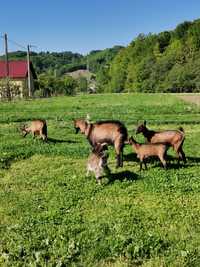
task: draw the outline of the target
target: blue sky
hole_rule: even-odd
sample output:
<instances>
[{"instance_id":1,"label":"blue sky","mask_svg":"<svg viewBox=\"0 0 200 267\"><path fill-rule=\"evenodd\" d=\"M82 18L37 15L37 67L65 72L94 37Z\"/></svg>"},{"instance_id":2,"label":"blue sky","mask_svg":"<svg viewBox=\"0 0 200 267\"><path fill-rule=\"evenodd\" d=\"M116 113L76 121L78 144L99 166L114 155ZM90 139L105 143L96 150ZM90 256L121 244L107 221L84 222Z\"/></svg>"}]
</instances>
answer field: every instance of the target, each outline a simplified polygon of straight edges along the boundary
<instances>
[{"instance_id":1,"label":"blue sky","mask_svg":"<svg viewBox=\"0 0 200 267\"><path fill-rule=\"evenodd\" d=\"M198 0L134 0L73 0L36 0L32 1L18 0L7 0L1 2L0 29L0 35L7 33L9 39L13 40L25 46L30 43L36 45L35 51L71 51L85 54L92 50L108 48L117 45L126 45L136 37L140 33L157 33L166 30L171 30L175 28L177 24L187 20L192 20L200 18L200 1ZM10 51L21 49L9 42L9 47ZM0 49L1 54L3 51L3 41L1 38Z\"/></svg>"}]
</instances>

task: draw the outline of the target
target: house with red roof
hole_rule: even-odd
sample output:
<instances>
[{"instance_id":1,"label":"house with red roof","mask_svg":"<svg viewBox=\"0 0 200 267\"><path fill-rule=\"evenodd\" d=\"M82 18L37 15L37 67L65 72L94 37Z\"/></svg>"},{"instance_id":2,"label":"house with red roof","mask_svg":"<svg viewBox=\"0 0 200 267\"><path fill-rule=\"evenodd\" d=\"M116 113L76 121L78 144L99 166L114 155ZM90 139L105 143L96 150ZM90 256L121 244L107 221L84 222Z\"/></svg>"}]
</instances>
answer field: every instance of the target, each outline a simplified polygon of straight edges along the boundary
<instances>
[{"instance_id":1,"label":"house with red roof","mask_svg":"<svg viewBox=\"0 0 200 267\"><path fill-rule=\"evenodd\" d=\"M8 65L9 67L8 75L9 81L9 85L12 89L11 93L14 98L14 96L27 97L28 95L28 65L27 61L23 60L25 61L9 61ZM1 82L5 81L7 77L7 66L5 61L0 61L0 85L1 87ZM33 94L35 90L34 85L34 79L37 79L37 76L33 67L32 63L30 63L30 80L31 90L32 94Z\"/></svg>"}]
</instances>

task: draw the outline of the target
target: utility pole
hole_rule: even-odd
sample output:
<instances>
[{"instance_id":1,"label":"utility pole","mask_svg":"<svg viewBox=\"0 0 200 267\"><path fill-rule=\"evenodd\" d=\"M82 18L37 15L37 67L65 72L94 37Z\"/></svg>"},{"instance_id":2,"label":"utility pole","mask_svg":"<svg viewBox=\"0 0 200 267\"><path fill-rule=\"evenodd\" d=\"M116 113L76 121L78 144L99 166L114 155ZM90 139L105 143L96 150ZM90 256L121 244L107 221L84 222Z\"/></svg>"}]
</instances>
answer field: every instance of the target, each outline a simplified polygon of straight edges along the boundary
<instances>
[{"instance_id":1,"label":"utility pole","mask_svg":"<svg viewBox=\"0 0 200 267\"><path fill-rule=\"evenodd\" d=\"M89 85L90 81L89 74L89 56L88 58L89 54L88 53L87 57L86 70L88 71L87 76L87 90L89 93Z\"/></svg>"},{"instance_id":2,"label":"utility pole","mask_svg":"<svg viewBox=\"0 0 200 267\"><path fill-rule=\"evenodd\" d=\"M8 52L8 46L7 35L5 32L4 36L5 50L5 60L6 76L6 95L9 101L10 99L11 101L11 95L9 83L9 67Z\"/></svg>"},{"instance_id":3,"label":"utility pole","mask_svg":"<svg viewBox=\"0 0 200 267\"><path fill-rule=\"evenodd\" d=\"M27 62L28 76L28 94L29 98L32 97L31 83L31 79L30 66L30 45L27 45Z\"/></svg>"}]
</instances>

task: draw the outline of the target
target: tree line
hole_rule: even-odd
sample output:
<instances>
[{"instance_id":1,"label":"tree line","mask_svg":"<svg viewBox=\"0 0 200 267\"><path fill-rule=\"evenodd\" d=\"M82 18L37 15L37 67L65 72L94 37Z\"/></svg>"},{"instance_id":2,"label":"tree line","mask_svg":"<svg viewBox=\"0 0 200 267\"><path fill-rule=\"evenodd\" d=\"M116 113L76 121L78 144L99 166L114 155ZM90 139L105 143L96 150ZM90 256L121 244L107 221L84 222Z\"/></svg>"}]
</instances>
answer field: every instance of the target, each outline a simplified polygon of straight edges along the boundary
<instances>
[{"instance_id":1,"label":"tree line","mask_svg":"<svg viewBox=\"0 0 200 267\"><path fill-rule=\"evenodd\" d=\"M172 31L165 31L158 34L141 34L126 47L118 53L111 63L109 68L102 78L103 86L105 91L116 92L200 92L200 19L190 22L185 22L180 24Z\"/></svg>"},{"instance_id":2,"label":"tree line","mask_svg":"<svg viewBox=\"0 0 200 267\"><path fill-rule=\"evenodd\" d=\"M74 94L78 92L88 92L89 80L85 77L75 78L66 74L80 69L84 70L89 69L95 82L96 92L116 92L114 93L123 92L200 92L200 19L190 22L187 21L180 24L172 31L165 31L158 34L139 34L127 47L117 46L102 50L95 50L84 56L77 53L67 52L42 52L38 53L34 52L31 53L31 59L38 75L38 80L36 84L39 94L44 95L69 94ZM9 53L9 59L13 60L26 59L26 52L20 51Z\"/></svg>"},{"instance_id":3,"label":"tree line","mask_svg":"<svg viewBox=\"0 0 200 267\"><path fill-rule=\"evenodd\" d=\"M110 64L111 61L122 48L121 46L115 46L115 47L102 50L92 50L89 54L84 56L80 54L66 51L64 52L31 52L31 60L37 74L38 78L35 82L36 92L34 93L38 96L49 96L62 94L71 95L82 92L88 92L89 83L97 79L98 80L97 74L103 69ZM26 52L22 51L17 51L9 53L9 60L26 60ZM89 73L88 77L83 77L75 78L67 74L79 70L84 70L89 69L90 73ZM0 60L4 60L4 56L0 56Z\"/></svg>"}]
</instances>

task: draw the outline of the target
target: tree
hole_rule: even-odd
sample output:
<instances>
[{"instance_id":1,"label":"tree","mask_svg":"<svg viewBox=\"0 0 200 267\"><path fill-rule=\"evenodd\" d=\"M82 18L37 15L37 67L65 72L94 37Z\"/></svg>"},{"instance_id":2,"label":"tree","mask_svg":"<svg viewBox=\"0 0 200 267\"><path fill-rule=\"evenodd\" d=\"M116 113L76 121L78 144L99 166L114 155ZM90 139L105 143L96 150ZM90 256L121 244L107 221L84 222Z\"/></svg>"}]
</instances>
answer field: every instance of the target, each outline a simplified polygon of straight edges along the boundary
<instances>
[{"instance_id":1,"label":"tree","mask_svg":"<svg viewBox=\"0 0 200 267\"><path fill-rule=\"evenodd\" d=\"M78 92L82 92L86 93L88 89L88 82L86 78L85 77L81 77L77 79L77 86L76 91Z\"/></svg>"},{"instance_id":2,"label":"tree","mask_svg":"<svg viewBox=\"0 0 200 267\"><path fill-rule=\"evenodd\" d=\"M39 77L38 81L40 90L41 90L41 96L45 96L44 97L62 94L67 95L74 95L77 87L77 83L73 78L69 76L58 78L50 74L49 75L43 74L42 73Z\"/></svg>"}]
</instances>

